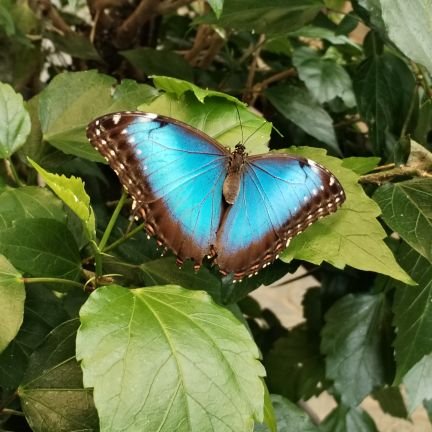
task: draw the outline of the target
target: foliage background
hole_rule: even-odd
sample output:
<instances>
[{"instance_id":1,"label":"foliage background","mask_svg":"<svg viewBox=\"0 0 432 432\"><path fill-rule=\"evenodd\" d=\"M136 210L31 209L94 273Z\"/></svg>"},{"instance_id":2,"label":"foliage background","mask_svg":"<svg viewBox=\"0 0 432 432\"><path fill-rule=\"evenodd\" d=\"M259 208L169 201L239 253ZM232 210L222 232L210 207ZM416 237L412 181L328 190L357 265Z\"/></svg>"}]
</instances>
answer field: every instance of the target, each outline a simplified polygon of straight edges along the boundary
<instances>
[{"instance_id":1,"label":"foliage background","mask_svg":"<svg viewBox=\"0 0 432 432\"><path fill-rule=\"evenodd\" d=\"M0 0L0 270L0 420L2 430L67 431L80 430L243 431L376 431L376 424L360 404L369 395L378 401L384 413L407 419L421 404L432 418L432 307L432 158L431 154L432 128L432 0L268 0L220 0L62 1ZM249 153L263 153L269 148L307 156L332 169L347 191L347 203L334 215L318 222L294 239L279 261L252 279L236 284L206 266L195 274L189 265L179 271L172 256L161 257L155 242L147 240L141 226L129 226L129 205L116 178L85 139L85 126L102 113L138 109L173 116L197 127L229 147L246 138ZM284 329L273 312L262 308L248 294L262 284L270 284L303 265L317 280L304 296L304 322L294 328ZM331 394L338 406L324 419L317 419L306 400L325 391Z\"/></svg>"}]
</instances>

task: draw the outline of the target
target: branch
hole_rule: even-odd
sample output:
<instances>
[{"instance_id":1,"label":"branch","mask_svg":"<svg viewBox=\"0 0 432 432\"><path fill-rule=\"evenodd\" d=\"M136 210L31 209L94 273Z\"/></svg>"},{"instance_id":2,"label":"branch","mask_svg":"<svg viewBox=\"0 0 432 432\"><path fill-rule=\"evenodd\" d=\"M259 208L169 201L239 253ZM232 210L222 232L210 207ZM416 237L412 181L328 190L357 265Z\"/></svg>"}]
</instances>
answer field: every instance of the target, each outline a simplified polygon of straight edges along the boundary
<instances>
[{"instance_id":1,"label":"branch","mask_svg":"<svg viewBox=\"0 0 432 432\"><path fill-rule=\"evenodd\" d=\"M191 49L184 56L187 61L192 65L197 65L199 60L198 59L199 55L204 51L209 44L209 40L212 33L212 29L207 25L201 25L199 27Z\"/></svg>"},{"instance_id":2,"label":"branch","mask_svg":"<svg viewBox=\"0 0 432 432\"><path fill-rule=\"evenodd\" d=\"M248 76L246 81L245 90L243 93L243 100L249 104L253 105L256 99L257 95L253 91L253 84L254 80L260 53L263 45L265 41L265 35L261 34L258 41L257 46L253 53L252 63L249 65L249 69Z\"/></svg>"},{"instance_id":3,"label":"branch","mask_svg":"<svg viewBox=\"0 0 432 432\"><path fill-rule=\"evenodd\" d=\"M401 167L396 167L388 171L364 175L359 178L359 182L363 184L371 184L382 185L382 184L401 177L425 177L432 178L432 174L418 168L406 166L399 166Z\"/></svg>"},{"instance_id":4,"label":"branch","mask_svg":"<svg viewBox=\"0 0 432 432\"><path fill-rule=\"evenodd\" d=\"M140 27L150 20L156 15L158 10L159 0L142 0L138 6L134 11L122 24L117 31L116 44L119 48L121 48L130 44L130 40L135 37Z\"/></svg>"},{"instance_id":5,"label":"branch","mask_svg":"<svg viewBox=\"0 0 432 432\"><path fill-rule=\"evenodd\" d=\"M250 91L251 96L252 94L250 105L253 105L256 99L269 85L275 82L281 81L287 78L297 76L297 72L294 67L289 69L285 70L275 74L258 83L255 84Z\"/></svg>"},{"instance_id":6,"label":"branch","mask_svg":"<svg viewBox=\"0 0 432 432\"><path fill-rule=\"evenodd\" d=\"M36 4L38 5L41 13L50 20L53 26L64 34L73 32L68 25L57 11L56 7L51 4L50 0L40 0Z\"/></svg>"},{"instance_id":7,"label":"branch","mask_svg":"<svg viewBox=\"0 0 432 432\"><path fill-rule=\"evenodd\" d=\"M163 15L174 11L183 6L185 6L191 3L196 0L171 0L169 1L165 1L159 4L158 8L157 9L158 14L159 14Z\"/></svg>"}]
</instances>

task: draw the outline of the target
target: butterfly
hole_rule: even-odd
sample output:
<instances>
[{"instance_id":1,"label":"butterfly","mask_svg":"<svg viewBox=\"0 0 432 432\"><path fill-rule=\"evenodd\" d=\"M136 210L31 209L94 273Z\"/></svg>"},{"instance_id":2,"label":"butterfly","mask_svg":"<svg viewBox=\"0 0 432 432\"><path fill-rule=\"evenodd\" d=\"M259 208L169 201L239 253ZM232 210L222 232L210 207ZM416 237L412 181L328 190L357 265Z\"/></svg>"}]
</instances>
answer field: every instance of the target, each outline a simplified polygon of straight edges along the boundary
<instances>
[{"instance_id":1,"label":"butterfly","mask_svg":"<svg viewBox=\"0 0 432 432\"><path fill-rule=\"evenodd\" d=\"M199 269L205 257L216 264L223 275L232 274L233 280L238 281L251 276L274 261L292 238L304 230L315 221L335 211L345 200L344 190L334 175L323 166L311 160L279 153L271 153L248 156L244 144L237 144L232 152L206 134L180 121L160 115L141 112L117 112L100 117L91 122L87 129L87 136L91 144L104 156L133 200L133 210L144 219L148 235L155 236L159 243L172 250L177 256L178 266L188 259L193 260L195 269Z\"/></svg>"}]
</instances>

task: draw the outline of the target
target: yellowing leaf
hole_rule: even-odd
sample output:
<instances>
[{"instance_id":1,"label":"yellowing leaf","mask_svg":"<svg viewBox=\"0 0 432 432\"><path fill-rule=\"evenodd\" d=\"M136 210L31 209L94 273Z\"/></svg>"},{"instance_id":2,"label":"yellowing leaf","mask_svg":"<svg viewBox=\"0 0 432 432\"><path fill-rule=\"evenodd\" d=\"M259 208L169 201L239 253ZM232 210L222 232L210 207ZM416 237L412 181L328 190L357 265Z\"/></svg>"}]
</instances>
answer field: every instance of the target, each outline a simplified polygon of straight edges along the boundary
<instances>
[{"instance_id":1,"label":"yellowing leaf","mask_svg":"<svg viewBox=\"0 0 432 432\"><path fill-rule=\"evenodd\" d=\"M69 178L63 175L52 174L45 170L33 161L30 160L30 162L47 184L62 201L71 208L74 213L83 221L88 231L89 239L95 238L95 220L93 211L90 205L90 198L87 194L84 188L84 184L82 180L73 176Z\"/></svg>"}]
</instances>

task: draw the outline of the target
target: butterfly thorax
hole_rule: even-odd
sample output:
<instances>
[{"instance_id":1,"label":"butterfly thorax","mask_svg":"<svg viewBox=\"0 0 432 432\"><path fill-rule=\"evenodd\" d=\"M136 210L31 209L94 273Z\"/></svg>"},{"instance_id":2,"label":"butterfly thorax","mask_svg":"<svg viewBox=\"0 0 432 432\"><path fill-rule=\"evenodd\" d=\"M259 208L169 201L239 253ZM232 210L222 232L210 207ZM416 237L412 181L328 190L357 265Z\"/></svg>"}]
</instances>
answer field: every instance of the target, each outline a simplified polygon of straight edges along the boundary
<instances>
[{"instance_id":1,"label":"butterfly thorax","mask_svg":"<svg viewBox=\"0 0 432 432\"><path fill-rule=\"evenodd\" d=\"M226 203L232 205L235 201L239 193L241 177L242 170L245 163L245 159L247 155L245 152L245 147L241 144L237 144L234 151L231 154L228 165L228 172L223 185L223 195Z\"/></svg>"}]
</instances>

